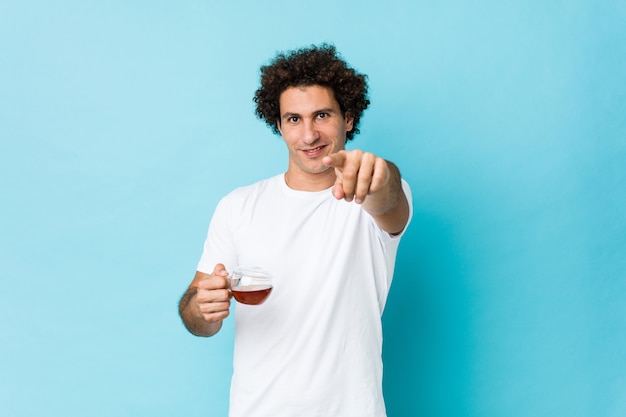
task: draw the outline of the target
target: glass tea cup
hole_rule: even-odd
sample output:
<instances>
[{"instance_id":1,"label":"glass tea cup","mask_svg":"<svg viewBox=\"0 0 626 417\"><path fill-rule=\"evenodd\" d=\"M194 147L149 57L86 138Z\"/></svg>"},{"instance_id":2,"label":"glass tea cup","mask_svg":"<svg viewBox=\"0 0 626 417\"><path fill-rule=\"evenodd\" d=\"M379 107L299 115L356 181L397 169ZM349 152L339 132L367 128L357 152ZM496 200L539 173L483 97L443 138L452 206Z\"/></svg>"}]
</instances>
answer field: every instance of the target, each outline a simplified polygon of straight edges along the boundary
<instances>
[{"instance_id":1,"label":"glass tea cup","mask_svg":"<svg viewBox=\"0 0 626 417\"><path fill-rule=\"evenodd\" d=\"M230 286L233 297L240 303L251 305L260 305L266 300L272 291L273 287L271 274L261 268L252 266L237 266L229 277L230 281Z\"/></svg>"}]
</instances>

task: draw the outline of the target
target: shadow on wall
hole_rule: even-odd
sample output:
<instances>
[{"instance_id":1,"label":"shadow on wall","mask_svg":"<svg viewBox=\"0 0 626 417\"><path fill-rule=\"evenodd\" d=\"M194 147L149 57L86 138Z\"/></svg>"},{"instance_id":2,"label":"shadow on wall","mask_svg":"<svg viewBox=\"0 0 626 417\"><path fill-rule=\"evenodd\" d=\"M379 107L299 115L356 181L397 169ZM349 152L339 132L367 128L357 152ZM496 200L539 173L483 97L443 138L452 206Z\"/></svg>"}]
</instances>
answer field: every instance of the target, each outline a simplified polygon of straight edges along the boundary
<instances>
[{"instance_id":1,"label":"shadow on wall","mask_svg":"<svg viewBox=\"0 0 626 417\"><path fill-rule=\"evenodd\" d=\"M384 363L384 379L383 388L389 417L415 416L453 416L464 415L468 410L468 387L470 383L470 349L468 300L464 287L466 266L454 242L454 229L443 220L426 213L416 211L409 229L404 237L399 250L393 284L383 317L384 333L383 357Z\"/></svg>"}]
</instances>

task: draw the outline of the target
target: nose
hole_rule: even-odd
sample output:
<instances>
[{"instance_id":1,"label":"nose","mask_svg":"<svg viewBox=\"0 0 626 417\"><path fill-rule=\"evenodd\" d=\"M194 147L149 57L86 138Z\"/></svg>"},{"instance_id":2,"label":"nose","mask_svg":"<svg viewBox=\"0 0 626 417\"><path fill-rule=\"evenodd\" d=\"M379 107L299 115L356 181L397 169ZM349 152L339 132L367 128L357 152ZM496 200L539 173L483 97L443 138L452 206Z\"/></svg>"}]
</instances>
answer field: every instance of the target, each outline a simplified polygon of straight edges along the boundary
<instances>
[{"instance_id":1,"label":"nose","mask_svg":"<svg viewBox=\"0 0 626 417\"><path fill-rule=\"evenodd\" d=\"M311 120L304 120L303 127L304 131L303 132L303 140L305 144L310 145L316 142L319 138L319 133L313 121Z\"/></svg>"}]
</instances>

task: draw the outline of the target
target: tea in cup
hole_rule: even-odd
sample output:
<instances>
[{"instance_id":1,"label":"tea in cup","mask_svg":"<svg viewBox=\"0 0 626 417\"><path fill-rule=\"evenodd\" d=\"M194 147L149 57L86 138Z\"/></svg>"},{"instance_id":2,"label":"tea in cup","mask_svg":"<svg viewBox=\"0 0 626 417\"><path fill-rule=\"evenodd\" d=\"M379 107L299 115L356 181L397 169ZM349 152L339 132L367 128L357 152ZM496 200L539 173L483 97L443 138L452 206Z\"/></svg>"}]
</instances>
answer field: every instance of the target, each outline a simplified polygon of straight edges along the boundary
<instances>
[{"instance_id":1,"label":"tea in cup","mask_svg":"<svg viewBox=\"0 0 626 417\"><path fill-rule=\"evenodd\" d=\"M232 295L240 303L251 305L260 305L268 298L273 289L272 278L271 274L258 267L237 266L234 270L231 276L229 276Z\"/></svg>"}]
</instances>

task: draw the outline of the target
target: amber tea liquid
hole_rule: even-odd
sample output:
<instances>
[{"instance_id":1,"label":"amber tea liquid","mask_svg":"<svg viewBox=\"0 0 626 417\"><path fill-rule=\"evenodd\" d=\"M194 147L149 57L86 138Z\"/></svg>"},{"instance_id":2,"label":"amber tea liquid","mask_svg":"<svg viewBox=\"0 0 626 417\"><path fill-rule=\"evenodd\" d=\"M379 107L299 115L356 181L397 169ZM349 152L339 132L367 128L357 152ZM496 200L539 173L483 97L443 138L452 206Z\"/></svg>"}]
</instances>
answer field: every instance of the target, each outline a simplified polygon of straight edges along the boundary
<instances>
[{"instance_id":1,"label":"amber tea liquid","mask_svg":"<svg viewBox=\"0 0 626 417\"><path fill-rule=\"evenodd\" d=\"M271 285L251 285L247 286L242 286L234 288L231 290L234 298L239 302L245 304L254 305L258 305L263 303L267 298L271 292L273 288Z\"/></svg>"}]
</instances>

